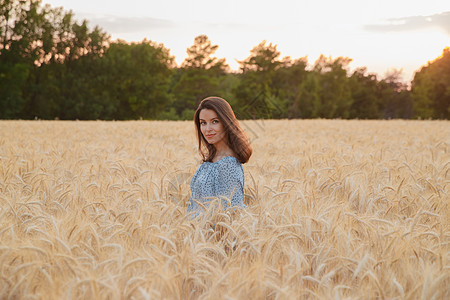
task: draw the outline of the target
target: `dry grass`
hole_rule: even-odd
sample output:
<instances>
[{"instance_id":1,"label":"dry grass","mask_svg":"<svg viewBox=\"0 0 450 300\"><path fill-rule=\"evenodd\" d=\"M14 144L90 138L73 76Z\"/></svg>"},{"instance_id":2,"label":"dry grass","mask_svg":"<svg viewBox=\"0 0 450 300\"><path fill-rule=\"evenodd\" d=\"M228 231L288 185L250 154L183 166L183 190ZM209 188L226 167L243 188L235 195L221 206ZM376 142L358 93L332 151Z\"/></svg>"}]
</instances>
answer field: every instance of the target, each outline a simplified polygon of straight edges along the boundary
<instances>
[{"instance_id":1,"label":"dry grass","mask_svg":"<svg viewBox=\"0 0 450 300\"><path fill-rule=\"evenodd\" d=\"M243 126L253 138L254 155L245 167L248 210L234 213L229 211L215 214L212 220L192 221L186 218L186 203L189 199L189 181L199 164L192 122L44 122L0 121L0 299L231 299L450 299L449 229L450 169L450 123L446 121L329 121L323 120L247 122ZM217 231L210 229L209 222L215 222Z\"/></svg>"}]
</instances>

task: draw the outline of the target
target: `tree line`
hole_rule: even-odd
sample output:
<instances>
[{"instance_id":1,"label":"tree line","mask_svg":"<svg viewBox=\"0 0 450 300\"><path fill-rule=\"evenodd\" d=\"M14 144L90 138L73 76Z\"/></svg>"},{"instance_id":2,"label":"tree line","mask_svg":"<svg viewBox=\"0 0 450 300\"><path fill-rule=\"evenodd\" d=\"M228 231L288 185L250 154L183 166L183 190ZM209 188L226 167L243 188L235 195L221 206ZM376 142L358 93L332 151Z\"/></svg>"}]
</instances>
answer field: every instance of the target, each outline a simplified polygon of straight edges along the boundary
<instances>
[{"instance_id":1,"label":"tree line","mask_svg":"<svg viewBox=\"0 0 450 300\"><path fill-rule=\"evenodd\" d=\"M109 35L99 27L89 28L87 21L76 21L72 12L42 4L40 0L0 0L0 119L91 119L122 120L143 118L176 120L192 118L199 101L207 96L216 95L228 99L239 119L266 118L358 118L362 119L417 118L450 119L450 48L444 49L442 55L417 71L409 86L401 81L401 72L393 70L382 80L363 67L349 72L350 57L333 58L322 55L310 66L306 57L296 59L281 57L276 45L263 41L254 47L247 58L239 62L240 72L232 72L225 59L214 57L219 45L213 45L206 35L197 35L192 46L187 49L188 56L181 65L177 66L169 50L161 44L147 40L139 42L112 41Z\"/></svg>"}]
</instances>

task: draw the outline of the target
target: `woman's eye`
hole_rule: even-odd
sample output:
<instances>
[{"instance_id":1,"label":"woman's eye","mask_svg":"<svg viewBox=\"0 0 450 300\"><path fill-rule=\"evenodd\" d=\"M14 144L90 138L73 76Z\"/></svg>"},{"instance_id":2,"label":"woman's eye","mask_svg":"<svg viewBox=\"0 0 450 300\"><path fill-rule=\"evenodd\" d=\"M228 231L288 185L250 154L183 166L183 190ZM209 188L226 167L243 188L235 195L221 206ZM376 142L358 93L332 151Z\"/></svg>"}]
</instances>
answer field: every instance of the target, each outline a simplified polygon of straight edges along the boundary
<instances>
[{"instance_id":1,"label":"woman's eye","mask_svg":"<svg viewBox=\"0 0 450 300\"><path fill-rule=\"evenodd\" d=\"M206 122L200 122L200 126L201 124L202 126L206 124Z\"/></svg>"},{"instance_id":2,"label":"woman's eye","mask_svg":"<svg viewBox=\"0 0 450 300\"><path fill-rule=\"evenodd\" d=\"M211 123L215 124L220 122L217 120L212 120L214 121Z\"/></svg>"}]
</instances>

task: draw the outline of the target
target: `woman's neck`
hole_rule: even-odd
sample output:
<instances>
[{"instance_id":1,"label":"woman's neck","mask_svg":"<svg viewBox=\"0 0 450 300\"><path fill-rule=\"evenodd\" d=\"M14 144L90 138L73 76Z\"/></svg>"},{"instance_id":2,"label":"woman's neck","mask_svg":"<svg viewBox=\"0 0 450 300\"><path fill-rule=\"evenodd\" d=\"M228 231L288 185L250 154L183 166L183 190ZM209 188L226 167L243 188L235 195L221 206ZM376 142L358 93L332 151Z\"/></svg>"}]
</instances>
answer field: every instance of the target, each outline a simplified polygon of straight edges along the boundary
<instances>
[{"instance_id":1,"label":"woman's neck","mask_svg":"<svg viewBox=\"0 0 450 300\"><path fill-rule=\"evenodd\" d=\"M216 149L216 153L213 159L213 162L217 161L225 157L230 156L234 156L234 152L233 151L225 142L221 142L216 145L214 145Z\"/></svg>"}]
</instances>

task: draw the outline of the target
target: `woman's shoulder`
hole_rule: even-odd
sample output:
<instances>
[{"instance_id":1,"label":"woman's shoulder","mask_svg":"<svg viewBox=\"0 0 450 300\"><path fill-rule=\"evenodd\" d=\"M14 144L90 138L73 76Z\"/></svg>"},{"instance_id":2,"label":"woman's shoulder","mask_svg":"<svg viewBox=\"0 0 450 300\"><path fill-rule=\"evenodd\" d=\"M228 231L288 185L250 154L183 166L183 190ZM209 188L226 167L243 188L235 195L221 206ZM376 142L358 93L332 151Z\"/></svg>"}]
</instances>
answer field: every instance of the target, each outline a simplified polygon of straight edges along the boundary
<instances>
[{"instance_id":1,"label":"woman's shoulder","mask_svg":"<svg viewBox=\"0 0 450 300\"><path fill-rule=\"evenodd\" d=\"M242 168L241 164L237 158L233 156L226 156L214 162L203 161L198 168L198 170L205 168L209 170L220 169L234 168L238 168L238 167Z\"/></svg>"},{"instance_id":2,"label":"woman's shoulder","mask_svg":"<svg viewBox=\"0 0 450 300\"><path fill-rule=\"evenodd\" d=\"M228 165L230 166L237 165L241 165L241 164L237 158L233 156L227 156L220 159L215 162L213 162L211 163L217 166L224 166Z\"/></svg>"},{"instance_id":3,"label":"woman's shoulder","mask_svg":"<svg viewBox=\"0 0 450 300\"><path fill-rule=\"evenodd\" d=\"M232 156L228 156L226 157L221 159L214 163L215 168L219 173L238 174L243 174L243 169L242 165L237 158L236 158Z\"/></svg>"}]
</instances>

